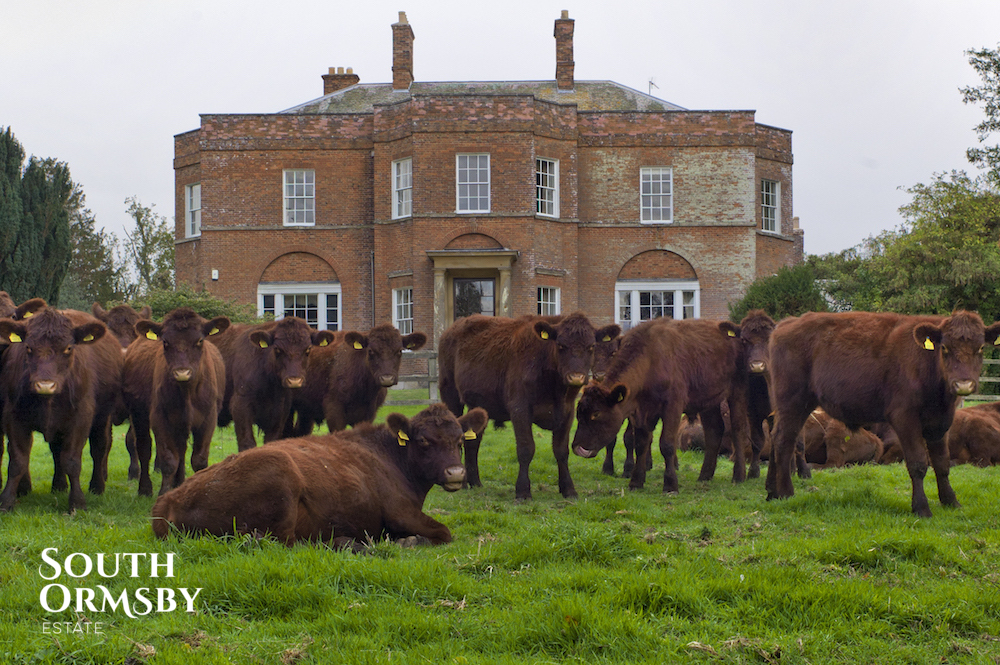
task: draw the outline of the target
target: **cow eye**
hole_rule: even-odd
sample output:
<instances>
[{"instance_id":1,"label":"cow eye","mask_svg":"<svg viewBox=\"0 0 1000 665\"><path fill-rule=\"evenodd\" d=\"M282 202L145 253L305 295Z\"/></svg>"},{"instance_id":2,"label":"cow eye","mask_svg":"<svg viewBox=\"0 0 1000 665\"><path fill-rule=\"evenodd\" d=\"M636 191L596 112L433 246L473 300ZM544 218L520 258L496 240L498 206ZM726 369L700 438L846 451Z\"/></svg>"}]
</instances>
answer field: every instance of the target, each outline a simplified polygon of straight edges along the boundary
<instances>
[{"instance_id":1,"label":"cow eye","mask_svg":"<svg viewBox=\"0 0 1000 665\"><path fill-rule=\"evenodd\" d=\"M587 351L588 353L592 353L593 352L595 347L594 345L591 345L587 347Z\"/></svg>"},{"instance_id":2,"label":"cow eye","mask_svg":"<svg viewBox=\"0 0 1000 665\"><path fill-rule=\"evenodd\" d=\"M311 347L307 347L304 352L307 357L310 353L311 355Z\"/></svg>"},{"instance_id":3,"label":"cow eye","mask_svg":"<svg viewBox=\"0 0 1000 665\"><path fill-rule=\"evenodd\" d=\"M948 347L944 346L942 346L942 355L946 356L950 354Z\"/></svg>"},{"instance_id":4,"label":"cow eye","mask_svg":"<svg viewBox=\"0 0 1000 665\"><path fill-rule=\"evenodd\" d=\"M199 349L203 347L203 342L204 340L199 339L196 343L197 348L199 348Z\"/></svg>"},{"instance_id":5,"label":"cow eye","mask_svg":"<svg viewBox=\"0 0 1000 665\"><path fill-rule=\"evenodd\" d=\"M165 340L163 340L162 345L164 350L166 350L170 348L170 343Z\"/></svg>"},{"instance_id":6,"label":"cow eye","mask_svg":"<svg viewBox=\"0 0 1000 665\"><path fill-rule=\"evenodd\" d=\"M63 354L67 356L71 355L73 351L72 347L67 347L63 350Z\"/></svg>"},{"instance_id":7,"label":"cow eye","mask_svg":"<svg viewBox=\"0 0 1000 665\"><path fill-rule=\"evenodd\" d=\"M985 347L985 345L983 345L979 348L977 353L980 355L982 355Z\"/></svg>"},{"instance_id":8,"label":"cow eye","mask_svg":"<svg viewBox=\"0 0 1000 665\"><path fill-rule=\"evenodd\" d=\"M600 418L601 414L601 412L597 411L593 412L590 416L590 420L596 420Z\"/></svg>"}]
</instances>

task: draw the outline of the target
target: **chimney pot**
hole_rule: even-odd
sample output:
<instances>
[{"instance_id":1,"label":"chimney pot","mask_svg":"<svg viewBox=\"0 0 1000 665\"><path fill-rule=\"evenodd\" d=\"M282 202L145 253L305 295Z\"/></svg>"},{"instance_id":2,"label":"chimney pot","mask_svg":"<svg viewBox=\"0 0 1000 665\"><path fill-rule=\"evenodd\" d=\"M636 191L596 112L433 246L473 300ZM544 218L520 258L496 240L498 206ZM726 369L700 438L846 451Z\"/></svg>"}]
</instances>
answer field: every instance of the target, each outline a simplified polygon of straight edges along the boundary
<instances>
[{"instance_id":1,"label":"chimney pot","mask_svg":"<svg viewBox=\"0 0 1000 665\"><path fill-rule=\"evenodd\" d=\"M561 91L572 91L574 87L574 75L573 44L574 20L569 18L569 10L562 10L560 19L555 20L554 36L556 40L556 75L557 89Z\"/></svg>"},{"instance_id":2,"label":"chimney pot","mask_svg":"<svg viewBox=\"0 0 1000 665\"><path fill-rule=\"evenodd\" d=\"M329 67L328 74L322 76L324 83L324 90L323 94L327 95L337 91L359 83L359 79L358 75L354 74L352 68L347 68L346 73L344 67Z\"/></svg>"},{"instance_id":3,"label":"chimney pot","mask_svg":"<svg viewBox=\"0 0 1000 665\"><path fill-rule=\"evenodd\" d=\"M392 67L393 75L393 90L408 90L414 79L413 72L413 46L414 36L412 28L408 23L405 12L400 11L399 16L399 21L392 25L393 37L393 63Z\"/></svg>"}]
</instances>

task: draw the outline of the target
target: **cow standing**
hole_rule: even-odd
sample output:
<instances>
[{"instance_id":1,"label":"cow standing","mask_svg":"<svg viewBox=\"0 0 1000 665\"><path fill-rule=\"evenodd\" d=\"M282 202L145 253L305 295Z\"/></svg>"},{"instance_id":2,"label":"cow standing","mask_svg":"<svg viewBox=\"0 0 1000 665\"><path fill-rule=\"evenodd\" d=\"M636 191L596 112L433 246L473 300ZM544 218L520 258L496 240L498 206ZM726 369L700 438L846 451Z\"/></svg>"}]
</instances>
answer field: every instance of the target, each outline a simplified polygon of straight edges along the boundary
<instances>
[{"instance_id":1,"label":"cow standing","mask_svg":"<svg viewBox=\"0 0 1000 665\"><path fill-rule=\"evenodd\" d=\"M101 465L110 447L111 417L121 385L122 354L118 343L107 335L104 324L83 313L65 313L43 306L22 320L0 320L0 336L12 345L6 353L3 389L5 394L4 425L9 442L9 469L7 482L0 496L0 510L11 511L16 501L16 490L28 469L33 431L41 432L50 446L55 463L53 490L57 491L69 484L69 511L87 506L80 484L83 448L89 437L94 465L89 491L96 494L103 493L106 477Z\"/></svg>"},{"instance_id":2,"label":"cow standing","mask_svg":"<svg viewBox=\"0 0 1000 665\"><path fill-rule=\"evenodd\" d=\"M224 401L218 417L218 426L225 426L233 421L239 451L257 446L253 430L254 424L261 428L265 442L282 438L292 410L293 394L304 386L312 347L328 346L334 338L330 331L314 331L302 318L286 317L278 321L252 325L234 325L213 340L223 355L226 369L226 385Z\"/></svg>"},{"instance_id":3,"label":"cow standing","mask_svg":"<svg viewBox=\"0 0 1000 665\"><path fill-rule=\"evenodd\" d=\"M296 416L294 427L286 431L295 436L309 435L316 424L325 420L330 431L334 432L365 422L372 422L378 410L385 401L389 387L397 384L403 351L420 349L428 339L422 331L403 335L391 324L382 324L371 329L367 334L355 331L335 333L334 342L324 348L318 349L312 354L303 388L295 394L293 403Z\"/></svg>"},{"instance_id":4,"label":"cow standing","mask_svg":"<svg viewBox=\"0 0 1000 665\"><path fill-rule=\"evenodd\" d=\"M993 344L1000 334L1000 322L986 327L978 314L961 310L948 317L911 316L883 313L811 313L781 321L770 336L771 399L776 411L774 446L766 483L768 499L793 496L790 466L797 436L812 410L818 406L853 430L866 423L889 421L899 438L912 486L911 510L920 517L932 516L923 485L929 458L934 469L941 503L949 507L960 505L949 481L950 460L944 437L953 420L958 397L973 393L978 385L984 344Z\"/></svg>"},{"instance_id":5,"label":"cow standing","mask_svg":"<svg viewBox=\"0 0 1000 665\"><path fill-rule=\"evenodd\" d=\"M497 426L510 420L514 429L519 467L515 490L517 499L531 499L529 467L535 451L532 423L553 432L552 446L558 469L559 492L566 498L577 496L568 468L569 438L575 400L592 366L596 332L585 315L577 311L555 324L529 317L514 319L477 315L459 319L443 333L439 345L439 388L442 399L457 416L466 407L483 407ZM477 466L481 436L465 443L465 460L469 485L481 485Z\"/></svg>"},{"instance_id":6,"label":"cow standing","mask_svg":"<svg viewBox=\"0 0 1000 665\"><path fill-rule=\"evenodd\" d=\"M699 480L708 481L714 476L721 441L725 427L719 403L727 401L730 408L734 444L733 482L742 482L746 476L744 449L747 443L746 374L738 326L728 322L656 319L639 325L627 332L602 384L594 383L585 388L577 409L577 428L573 444L574 453L583 457L591 457L615 439L625 419L630 417L635 431L636 460L629 485L633 490L644 486L653 432L659 420L663 422L659 446L665 461L663 492L678 491L676 445L682 414L700 415L705 432L705 454Z\"/></svg>"},{"instance_id":7,"label":"cow standing","mask_svg":"<svg viewBox=\"0 0 1000 665\"><path fill-rule=\"evenodd\" d=\"M449 529L421 511L427 494L436 483L449 492L460 489L465 476L459 448L467 436L480 435L487 423L487 413L477 408L457 420L443 404L437 404L409 419L394 412L383 426L364 425L348 432L281 440L231 456L186 480L180 487L160 497L152 509L154 535L164 539L172 526L183 532L219 535L238 533L270 534L290 546L301 540L333 542L340 545L385 537L399 539L417 536L437 545L453 540Z\"/></svg>"},{"instance_id":8,"label":"cow standing","mask_svg":"<svg viewBox=\"0 0 1000 665\"><path fill-rule=\"evenodd\" d=\"M150 427L155 437L157 457L162 475L160 495L184 481L187 440L192 437L191 467L196 471L207 467L211 441L225 390L225 366L220 351L210 342L210 338L223 332L231 324L227 316L206 320L187 307L173 310L159 323L144 319L135 324L140 337L131 344L126 353L123 391L136 435L139 472L138 494L147 496L153 493L148 469L151 452Z\"/></svg>"}]
</instances>

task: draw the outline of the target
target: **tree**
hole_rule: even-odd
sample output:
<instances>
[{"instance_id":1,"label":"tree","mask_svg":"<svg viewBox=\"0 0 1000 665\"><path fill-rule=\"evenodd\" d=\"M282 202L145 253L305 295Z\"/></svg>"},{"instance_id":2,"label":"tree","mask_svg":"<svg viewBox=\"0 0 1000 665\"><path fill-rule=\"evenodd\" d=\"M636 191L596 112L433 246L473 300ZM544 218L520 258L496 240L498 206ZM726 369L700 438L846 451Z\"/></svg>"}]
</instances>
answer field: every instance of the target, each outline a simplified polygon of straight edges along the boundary
<instances>
[{"instance_id":1,"label":"tree","mask_svg":"<svg viewBox=\"0 0 1000 665\"><path fill-rule=\"evenodd\" d=\"M982 85L960 88L964 103L984 103L986 118L975 127L980 144L986 142L991 133L1000 131L1000 43L996 49L973 49L966 51L970 63L982 79ZM967 152L968 159L975 165L987 169L994 183L1000 185L1000 146L995 145L978 148L970 148Z\"/></svg>"},{"instance_id":2,"label":"tree","mask_svg":"<svg viewBox=\"0 0 1000 665\"><path fill-rule=\"evenodd\" d=\"M154 206L144 207L135 196L125 199L128 213L133 219L135 225L131 232L126 230L125 252L129 270L134 278L133 282L125 287L128 297L133 299L154 289L172 289L174 285L174 235L165 218L154 211Z\"/></svg>"},{"instance_id":3,"label":"tree","mask_svg":"<svg viewBox=\"0 0 1000 665\"><path fill-rule=\"evenodd\" d=\"M750 286L742 300L729 304L730 319L735 322L741 321L751 309L762 309L776 321L789 316L797 316L808 311L827 311L827 304L817 283L815 273L809 264L799 264L793 267L783 267L774 275L757 279Z\"/></svg>"},{"instance_id":4,"label":"tree","mask_svg":"<svg viewBox=\"0 0 1000 665\"><path fill-rule=\"evenodd\" d=\"M118 239L114 234L96 228L96 221L92 213L85 205L85 195L78 184L72 192L68 205L70 220L70 235L72 251L66 278L59 293L61 306L89 311L93 302L98 301L106 306L110 303L124 300L126 296L124 289L124 267L119 262L117 252Z\"/></svg>"}]
</instances>

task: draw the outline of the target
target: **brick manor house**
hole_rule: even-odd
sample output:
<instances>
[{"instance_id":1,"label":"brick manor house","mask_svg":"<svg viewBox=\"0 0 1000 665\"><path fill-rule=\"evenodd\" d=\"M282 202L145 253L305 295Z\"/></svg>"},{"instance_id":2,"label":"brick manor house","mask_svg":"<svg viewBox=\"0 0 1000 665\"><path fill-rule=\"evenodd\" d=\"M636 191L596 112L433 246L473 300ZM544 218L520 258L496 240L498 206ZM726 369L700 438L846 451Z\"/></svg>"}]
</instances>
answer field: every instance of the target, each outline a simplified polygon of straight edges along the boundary
<instances>
[{"instance_id":1,"label":"brick manor house","mask_svg":"<svg viewBox=\"0 0 1000 665\"><path fill-rule=\"evenodd\" d=\"M260 313L302 316L320 328L362 330L390 320L404 332L424 330L433 349L442 331L458 317L479 312L504 316L584 310L597 325L618 322L625 328L653 316L727 318L727 307L755 279L802 260L803 236L793 215L791 131L756 123L754 111L690 111L611 81L585 81L574 79L573 21L565 11L555 22L555 80L511 82L420 82L414 79L414 33L403 12L392 26L392 83L363 83L351 69L331 68L323 78L323 96L277 114L202 114L200 127L175 137L177 280L227 299L256 303Z\"/></svg>"}]
</instances>

